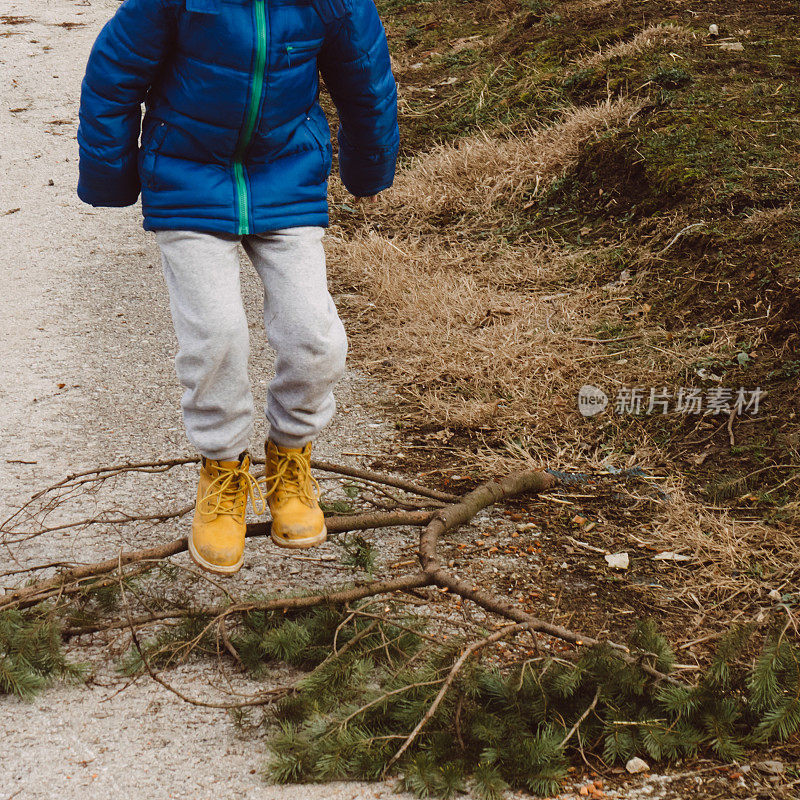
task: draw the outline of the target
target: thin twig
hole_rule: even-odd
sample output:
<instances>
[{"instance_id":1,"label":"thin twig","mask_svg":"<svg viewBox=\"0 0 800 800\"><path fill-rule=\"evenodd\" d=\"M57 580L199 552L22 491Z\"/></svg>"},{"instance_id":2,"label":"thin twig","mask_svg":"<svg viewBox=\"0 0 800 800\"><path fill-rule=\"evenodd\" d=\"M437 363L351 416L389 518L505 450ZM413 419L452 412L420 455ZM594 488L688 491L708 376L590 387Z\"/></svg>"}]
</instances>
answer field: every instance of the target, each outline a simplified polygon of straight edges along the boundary
<instances>
[{"instance_id":1,"label":"thin twig","mask_svg":"<svg viewBox=\"0 0 800 800\"><path fill-rule=\"evenodd\" d=\"M147 656L144 652L139 641L136 630L130 615L130 608L122 579L122 562L120 556L118 573L119 587L132 640L146 670L151 678L184 701L197 706L212 708L229 709L263 705L274 702L275 698L285 696L293 687L277 687L262 693L258 696L238 703L222 703L202 700L190 697L173 686L159 676L153 669Z\"/></svg>"},{"instance_id":2,"label":"thin twig","mask_svg":"<svg viewBox=\"0 0 800 800\"><path fill-rule=\"evenodd\" d=\"M452 503L460 498L456 495L422 486L411 481L386 474L366 469L337 464L331 462L311 459L311 467L324 471L328 471L377 483L392 486L420 496L427 497Z\"/></svg>"},{"instance_id":3,"label":"thin twig","mask_svg":"<svg viewBox=\"0 0 800 800\"><path fill-rule=\"evenodd\" d=\"M559 749L563 748L578 729L580 725L597 705L599 699L600 691L599 686L591 703L581 715L564 738L559 745Z\"/></svg>"},{"instance_id":4,"label":"thin twig","mask_svg":"<svg viewBox=\"0 0 800 800\"><path fill-rule=\"evenodd\" d=\"M704 221L693 223L686 226L673 236L667 244L659 251L657 255L663 255L668 250L684 235L690 231L706 225Z\"/></svg>"}]
</instances>

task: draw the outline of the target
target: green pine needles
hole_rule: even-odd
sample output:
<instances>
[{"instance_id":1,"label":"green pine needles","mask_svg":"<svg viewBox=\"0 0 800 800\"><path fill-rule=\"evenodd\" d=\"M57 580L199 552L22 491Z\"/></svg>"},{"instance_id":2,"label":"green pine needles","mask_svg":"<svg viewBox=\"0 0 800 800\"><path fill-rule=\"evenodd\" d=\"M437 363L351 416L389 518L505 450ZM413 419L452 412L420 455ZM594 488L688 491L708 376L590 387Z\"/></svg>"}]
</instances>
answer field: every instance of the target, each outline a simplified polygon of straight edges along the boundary
<instances>
[{"instance_id":1,"label":"green pine needles","mask_svg":"<svg viewBox=\"0 0 800 800\"><path fill-rule=\"evenodd\" d=\"M119 665L118 671L122 674L131 676L144 673L146 670L145 657L151 668L165 669L186 661L190 656L195 659L203 655L212 656L218 653L216 638L208 627L208 618L200 614L189 614L176 624L165 627L153 636L140 643L138 647L131 647Z\"/></svg>"},{"instance_id":2,"label":"green pine needles","mask_svg":"<svg viewBox=\"0 0 800 800\"><path fill-rule=\"evenodd\" d=\"M505 665L486 647L481 658L468 659L449 685L447 693L396 765L404 787L420 797L452 797L469 786L480 799L497 800L508 787L542 795L559 793L572 754L593 751L610 764L638 755L665 762L702 754L728 760L738 758L745 748L788 739L800 726L800 648L786 637L786 628L772 630L755 650L753 627L734 628L719 644L715 660L694 686L656 682L638 666L644 662L668 674L676 661L670 646L650 620L637 625L628 642L639 663L626 665L610 647L586 648L576 661L544 656ZM235 645L245 664L259 671L269 659L278 658L309 670L292 693L280 701L265 721L271 755L263 774L275 783L381 778L389 761L432 706L466 642L442 642L424 634L417 620L383 620L319 609L295 614L253 614Z\"/></svg>"},{"instance_id":3,"label":"green pine needles","mask_svg":"<svg viewBox=\"0 0 800 800\"><path fill-rule=\"evenodd\" d=\"M485 800L498 800L508 788L544 795L559 793L572 759L591 752L610 765L638 755L660 763L702 755L730 762L749 750L795 737L800 729L800 648L790 619L783 615L767 628L751 624L732 628L718 643L714 657L690 682L652 678L653 671L676 676L675 654L652 620L639 623L627 639L632 658L609 645L582 647L574 658L540 654L530 657L528 648L496 648L500 636L527 636L522 625L463 638L428 629L422 608L418 616L400 612L391 600L371 598L343 609L325 605L303 610L248 610L227 616L227 628L215 616L197 611L165 625L129 651L120 668L129 675L150 669L166 670L190 657L231 657L254 677L269 678L275 665L291 665L301 676L281 689L275 704L263 710L232 708L234 719L242 725L256 721L267 737L270 753L263 775L277 783L354 779L375 780L398 773L405 788L420 797L450 798L467 789ZM56 677L80 677L85 669L68 661L63 653L61 624L55 609L41 604L33 609L0 612L0 692L30 698ZM111 592L78 608L79 622L98 605L114 604Z\"/></svg>"},{"instance_id":4,"label":"green pine needles","mask_svg":"<svg viewBox=\"0 0 800 800\"><path fill-rule=\"evenodd\" d=\"M337 537L336 542L342 549L341 564L363 570L371 578L375 571L378 549L374 544L359 534L348 536Z\"/></svg>"},{"instance_id":5,"label":"green pine needles","mask_svg":"<svg viewBox=\"0 0 800 800\"><path fill-rule=\"evenodd\" d=\"M31 611L7 610L0 612L0 693L15 695L28 701L56 678L78 679L84 676L87 667L67 661L63 653L60 622L43 607Z\"/></svg>"}]
</instances>

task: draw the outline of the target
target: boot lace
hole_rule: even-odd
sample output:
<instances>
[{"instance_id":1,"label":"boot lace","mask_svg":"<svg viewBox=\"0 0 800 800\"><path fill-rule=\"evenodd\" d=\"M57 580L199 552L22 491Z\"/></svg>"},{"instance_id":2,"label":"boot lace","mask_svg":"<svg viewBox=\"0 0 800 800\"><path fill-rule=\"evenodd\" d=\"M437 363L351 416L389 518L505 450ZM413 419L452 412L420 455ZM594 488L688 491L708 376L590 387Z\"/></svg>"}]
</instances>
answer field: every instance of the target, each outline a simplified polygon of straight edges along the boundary
<instances>
[{"instance_id":1,"label":"boot lace","mask_svg":"<svg viewBox=\"0 0 800 800\"><path fill-rule=\"evenodd\" d=\"M297 497L308 506L313 507L317 498L321 493L321 488L316 478L311 474L309 458L301 453L290 452L284 453L278 451L277 462L274 473L264 476L266 492L265 496L269 498L279 487L286 497Z\"/></svg>"},{"instance_id":2,"label":"boot lace","mask_svg":"<svg viewBox=\"0 0 800 800\"><path fill-rule=\"evenodd\" d=\"M245 459L242 464L232 467L223 466L218 463L214 465L218 474L210 483L200 503L200 509L203 513L212 514L239 516L245 513L248 497L252 502L254 512L258 515L266 513L266 500L259 483L249 471L249 459Z\"/></svg>"}]
</instances>

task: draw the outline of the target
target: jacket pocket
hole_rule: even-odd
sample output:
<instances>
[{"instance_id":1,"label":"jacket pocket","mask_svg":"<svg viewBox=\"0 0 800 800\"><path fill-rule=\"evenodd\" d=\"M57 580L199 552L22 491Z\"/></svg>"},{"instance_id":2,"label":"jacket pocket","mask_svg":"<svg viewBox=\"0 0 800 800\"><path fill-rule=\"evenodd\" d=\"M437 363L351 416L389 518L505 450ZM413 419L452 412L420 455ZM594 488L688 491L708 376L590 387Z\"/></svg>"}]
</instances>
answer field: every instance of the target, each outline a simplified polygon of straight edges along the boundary
<instances>
[{"instance_id":1,"label":"jacket pocket","mask_svg":"<svg viewBox=\"0 0 800 800\"><path fill-rule=\"evenodd\" d=\"M288 66L293 66L304 62L316 57L322 46L324 39L319 38L311 40L301 40L284 43L284 50Z\"/></svg>"},{"instance_id":2,"label":"jacket pocket","mask_svg":"<svg viewBox=\"0 0 800 800\"><path fill-rule=\"evenodd\" d=\"M327 179L330 174L332 163L332 144L330 134L328 130L322 132L319 122L312 116L313 111L306 115L304 122L320 149L321 161L321 165L320 182Z\"/></svg>"},{"instance_id":3,"label":"jacket pocket","mask_svg":"<svg viewBox=\"0 0 800 800\"><path fill-rule=\"evenodd\" d=\"M156 176L156 171L158 155L166 135L167 131L166 123L162 121L155 126L147 141L143 146L140 170L140 174L142 186L152 190L157 189Z\"/></svg>"}]
</instances>

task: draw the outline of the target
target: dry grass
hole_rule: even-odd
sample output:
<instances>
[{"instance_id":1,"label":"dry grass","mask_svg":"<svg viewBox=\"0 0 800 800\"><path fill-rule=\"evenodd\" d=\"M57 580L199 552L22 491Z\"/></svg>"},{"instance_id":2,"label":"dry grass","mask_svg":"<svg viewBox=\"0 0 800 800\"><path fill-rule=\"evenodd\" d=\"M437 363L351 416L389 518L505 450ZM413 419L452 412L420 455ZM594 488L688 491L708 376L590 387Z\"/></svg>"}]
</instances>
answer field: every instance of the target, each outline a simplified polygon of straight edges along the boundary
<instances>
[{"instance_id":1,"label":"dry grass","mask_svg":"<svg viewBox=\"0 0 800 800\"><path fill-rule=\"evenodd\" d=\"M724 604L736 597L740 599L729 610L746 609L749 601L757 603L771 591L786 592L794 585L799 553L797 539L791 524L772 525L758 520L736 520L728 510L700 504L683 484L671 491L671 502L651 521L652 533L645 538L656 550L678 552L692 557L690 574L678 568L668 571L662 583L671 586L672 596L684 598L696 605L694 598L702 598L705 603Z\"/></svg>"},{"instance_id":2,"label":"dry grass","mask_svg":"<svg viewBox=\"0 0 800 800\"><path fill-rule=\"evenodd\" d=\"M636 55L646 51L669 45L674 46L685 45L695 40L693 32L681 26L668 23L648 26L634 36L631 40L619 43L597 52L576 62L576 66L580 69L590 69L613 59Z\"/></svg>"},{"instance_id":3,"label":"dry grass","mask_svg":"<svg viewBox=\"0 0 800 800\"><path fill-rule=\"evenodd\" d=\"M594 344L576 341L575 336L588 336L618 307L607 291L583 286L568 294L562 291L580 273L582 255L543 245L510 246L491 239L470 239L470 224L487 225L519 212L519 198L525 189L554 177L575 162L582 144L610 129L629 123L641 104L622 100L569 111L558 124L509 139L495 139L486 134L435 147L399 173L393 189L383 195L374 215L384 230L398 231L396 236L364 230L347 239L329 235L330 255L339 283L353 289L363 301L351 311L364 333L353 345L367 362L382 365L425 418L446 425L476 429L486 426L506 428L510 436L522 432L538 437L549 452L562 435L566 416L573 411L575 393L584 377L591 377ZM462 213L462 220L437 228L436 221L443 213Z\"/></svg>"},{"instance_id":4,"label":"dry grass","mask_svg":"<svg viewBox=\"0 0 800 800\"><path fill-rule=\"evenodd\" d=\"M339 244L346 252L339 262L347 265L347 279L354 283L361 279L361 289L374 305L379 321L367 347L372 358L392 363L394 379L414 398L422 413L446 425L480 427L498 415L528 418L536 414L536 406L564 379L553 353L559 330L584 327L597 310L591 305L567 304L541 299L547 292L504 290L495 281L471 274L478 260L486 274L508 283L512 275L524 273L529 283L558 281L558 254L508 248L497 251L497 244L488 243L449 247L428 237L396 244L372 232Z\"/></svg>"},{"instance_id":5,"label":"dry grass","mask_svg":"<svg viewBox=\"0 0 800 800\"><path fill-rule=\"evenodd\" d=\"M572 164L587 141L610 129L628 124L642 106L641 102L623 99L569 110L559 122L549 127L502 139L484 132L440 145L414 158L407 168L398 175L391 191L382 196L382 211L396 214L401 207L406 230L436 215L466 213L497 216L500 204L506 207L519 201L524 194L535 195L543 183Z\"/></svg>"},{"instance_id":6,"label":"dry grass","mask_svg":"<svg viewBox=\"0 0 800 800\"><path fill-rule=\"evenodd\" d=\"M576 425L576 392L585 382L606 388L610 395L621 385L659 386L677 361L708 356L727 345L723 336L709 345L693 347L670 341L665 331L632 304L630 293L636 284L596 287L592 280L593 265L601 251L573 252L542 244L509 245L494 239L470 239L469 224L491 222L518 211L517 197L536 177L551 178L575 162L583 143L609 129L625 125L636 113L640 104L624 100L570 111L558 124L511 139L495 140L487 134L436 148L419 156L397 176L395 186L383 195L374 215L383 229L398 232L394 236L365 229L347 237L328 236L330 263L338 283L359 298L349 312L359 331L352 348L369 364L381 367L413 403L421 418L444 426L501 431L505 438L526 441L542 462L557 457L572 464L586 462L585 442L579 432L565 432ZM597 332L623 325L631 330L618 345ZM458 210L465 216L457 224L436 228L437 216ZM564 441L572 442L566 453L561 446Z\"/></svg>"},{"instance_id":7,"label":"dry grass","mask_svg":"<svg viewBox=\"0 0 800 800\"><path fill-rule=\"evenodd\" d=\"M788 222L796 222L798 217L798 213L794 206L790 204L782 207L752 211L745 219L744 223L753 230L762 232L768 235L773 227L784 224Z\"/></svg>"},{"instance_id":8,"label":"dry grass","mask_svg":"<svg viewBox=\"0 0 800 800\"><path fill-rule=\"evenodd\" d=\"M584 12L589 11L594 11L603 10L610 7L616 7L620 5L621 0L580 0L579 5L580 10Z\"/></svg>"},{"instance_id":9,"label":"dry grass","mask_svg":"<svg viewBox=\"0 0 800 800\"><path fill-rule=\"evenodd\" d=\"M524 211L525 202L576 162L585 143L606 132L627 126L642 104L624 99L568 111L557 124L508 138L484 132L422 152L398 173L393 188L381 195L364 228L342 237L332 225L327 238L330 272L346 299L353 357L390 381L409 402L407 412L420 422L472 433L473 447L452 453L472 474L489 475L528 465L580 470L637 465L649 473L671 476L661 483L673 499L669 504L650 504L637 524L631 544L691 554L692 572L670 565L662 582L677 596L688 592L709 599L738 591L741 586L758 597L760 579L745 574L754 558L780 576L789 574L800 553L787 529L732 519L725 511L708 509L695 498L697 488L684 485L681 469L655 440L656 420L607 415L604 421L585 421L577 412L576 393L585 382L604 388L612 400L619 387L677 387L677 370L702 359L728 358L738 331L721 327L709 343L672 336L635 301L637 282L649 278L647 266L659 258L656 241L641 246L631 282L598 286L593 272L604 250L576 251L541 242L509 244L500 237L472 237L473 226L490 231ZM624 45L603 52L603 59L653 46L689 40L690 33L672 26L654 26ZM752 225L769 226L787 218L791 208L753 215ZM344 191L334 182L334 194Z\"/></svg>"},{"instance_id":10,"label":"dry grass","mask_svg":"<svg viewBox=\"0 0 800 800\"><path fill-rule=\"evenodd\" d=\"M446 427L497 431L504 439L520 439L540 462L586 465L586 426L576 412L576 392L585 382L605 388L611 397L619 386L661 386L676 363L706 358L733 345L725 330L710 344L696 345L673 341L658 324L637 316L629 297L632 285L593 287L588 252L568 253L550 245L509 246L489 240L471 242L428 235L410 239L390 238L369 230L346 238L329 237L329 251L338 284L356 291L357 307L348 309L358 332L352 345L357 356L380 369L411 400L419 418ZM510 468L519 455L493 452L489 459L469 458L487 474L500 468ZM630 332L618 342L605 343L597 331L626 322L631 313Z\"/></svg>"}]
</instances>

